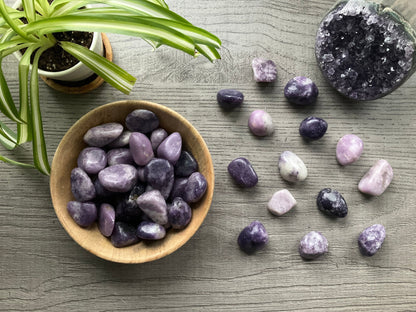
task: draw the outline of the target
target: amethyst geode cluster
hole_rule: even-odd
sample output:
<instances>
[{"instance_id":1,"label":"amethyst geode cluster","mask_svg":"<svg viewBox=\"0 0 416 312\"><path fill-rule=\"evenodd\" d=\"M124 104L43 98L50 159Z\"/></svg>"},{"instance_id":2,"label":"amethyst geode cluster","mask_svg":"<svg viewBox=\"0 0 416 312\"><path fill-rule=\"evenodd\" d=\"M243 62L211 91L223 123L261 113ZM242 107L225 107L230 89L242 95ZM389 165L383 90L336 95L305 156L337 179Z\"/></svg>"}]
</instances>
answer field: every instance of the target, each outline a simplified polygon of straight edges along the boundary
<instances>
[{"instance_id":1,"label":"amethyst geode cluster","mask_svg":"<svg viewBox=\"0 0 416 312\"><path fill-rule=\"evenodd\" d=\"M316 37L316 56L320 67L324 75L336 90L349 98L357 100L372 100L384 96L392 91L408 78L412 71L415 48L414 39L410 32L399 19L398 15L392 11L380 5L361 0L351 0L340 3L329 13L325 17L321 23Z\"/></svg>"}]
</instances>

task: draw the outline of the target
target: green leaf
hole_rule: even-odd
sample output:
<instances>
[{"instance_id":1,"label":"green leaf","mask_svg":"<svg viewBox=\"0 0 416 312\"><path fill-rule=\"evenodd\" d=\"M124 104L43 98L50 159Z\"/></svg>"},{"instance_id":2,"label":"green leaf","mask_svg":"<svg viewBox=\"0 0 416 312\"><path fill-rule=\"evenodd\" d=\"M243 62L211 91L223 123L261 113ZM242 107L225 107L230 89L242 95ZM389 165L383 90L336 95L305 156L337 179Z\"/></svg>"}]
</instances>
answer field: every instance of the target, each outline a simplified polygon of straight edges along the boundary
<instances>
[{"instance_id":1,"label":"green leaf","mask_svg":"<svg viewBox=\"0 0 416 312\"><path fill-rule=\"evenodd\" d=\"M5 5L4 0L0 0L0 14L6 22L13 30L15 32L20 36L25 39L31 41L37 41L35 37L33 36L29 36L26 32L21 29L19 25L23 24L20 20L16 19L12 19L9 13L8 7Z\"/></svg>"},{"instance_id":2,"label":"green leaf","mask_svg":"<svg viewBox=\"0 0 416 312\"><path fill-rule=\"evenodd\" d=\"M35 33L43 34L70 30L75 31L107 32L112 33L116 33L135 36L156 41L180 50L192 55L195 55L194 45L193 41L185 35L173 29L147 19L142 22L136 21L132 22L119 20L116 17L110 18L83 16L63 16L65 17L46 18L24 26L25 31L29 33Z\"/></svg>"},{"instance_id":3,"label":"green leaf","mask_svg":"<svg viewBox=\"0 0 416 312\"><path fill-rule=\"evenodd\" d=\"M132 76L124 70L115 64L109 61L105 58L94 52L86 48L71 42L60 42L61 47L67 52L75 57L91 69L100 76L107 82L119 90L127 94L130 92L136 80L136 78Z\"/></svg>"},{"instance_id":4,"label":"green leaf","mask_svg":"<svg viewBox=\"0 0 416 312\"><path fill-rule=\"evenodd\" d=\"M16 147L17 143L16 138L17 138L15 133L8 127L3 123L0 120L0 141L3 146L10 150L14 149Z\"/></svg>"},{"instance_id":5,"label":"green leaf","mask_svg":"<svg viewBox=\"0 0 416 312\"><path fill-rule=\"evenodd\" d=\"M50 8L50 6L48 0L35 0L35 7L38 12L43 16L49 16Z\"/></svg>"},{"instance_id":6,"label":"green leaf","mask_svg":"<svg viewBox=\"0 0 416 312\"><path fill-rule=\"evenodd\" d=\"M0 160L6 163L8 163L14 165L20 166L26 168L35 168L35 166L31 164L22 163L22 162L15 161L4 156L0 155Z\"/></svg>"},{"instance_id":7,"label":"green leaf","mask_svg":"<svg viewBox=\"0 0 416 312\"><path fill-rule=\"evenodd\" d=\"M35 4L34 0L22 0L23 9L28 22L32 22L36 20L36 17Z\"/></svg>"},{"instance_id":8,"label":"green leaf","mask_svg":"<svg viewBox=\"0 0 416 312\"><path fill-rule=\"evenodd\" d=\"M18 38L14 39L1 43L0 44L0 51L2 51L11 47L16 46L17 46L23 43L27 43L27 40L17 37Z\"/></svg>"},{"instance_id":9,"label":"green leaf","mask_svg":"<svg viewBox=\"0 0 416 312\"><path fill-rule=\"evenodd\" d=\"M50 16L64 16L70 13L78 10L88 4L95 1L85 0L74 0L59 6L55 6L51 7L52 9Z\"/></svg>"},{"instance_id":10,"label":"green leaf","mask_svg":"<svg viewBox=\"0 0 416 312\"><path fill-rule=\"evenodd\" d=\"M30 94L31 116L31 120L33 139L33 148L34 164L37 169L42 173L46 175L50 175L50 167L47 155L47 151L45 142L44 137L42 120L39 99L38 72L38 64L40 55L46 50L46 48L42 48L36 51L32 66L30 78Z\"/></svg>"},{"instance_id":11,"label":"green leaf","mask_svg":"<svg viewBox=\"0 0 416 312\"><path fill-rule=\"evenodd\" d=\"M196 48L196 50L210 60L211 62L215 60L216 59L221 59L221 57L218 51L214 48L209 46L203 45L198 45L197 43Z\"/></svg>"}]
</instances>

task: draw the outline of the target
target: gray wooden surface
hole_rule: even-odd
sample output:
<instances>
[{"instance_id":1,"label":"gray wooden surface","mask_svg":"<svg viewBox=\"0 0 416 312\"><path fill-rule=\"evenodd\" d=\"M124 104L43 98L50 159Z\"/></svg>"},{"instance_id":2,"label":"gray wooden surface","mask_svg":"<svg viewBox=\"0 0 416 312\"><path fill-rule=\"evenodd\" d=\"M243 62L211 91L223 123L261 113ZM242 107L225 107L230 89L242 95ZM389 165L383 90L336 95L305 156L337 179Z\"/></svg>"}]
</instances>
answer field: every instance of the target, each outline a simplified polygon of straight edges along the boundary
<instances>
[{"instance_id":1,"label":"gray wooden surface","mask_svg":"<svg viewBox=\"0 0 416 312\"><path fill-rule=\"evenodd\" d=\"M320 20L334 0L250 0L206 1L177 0L168 2L172 9L196 24L218 35L223 41L222 60L212 64L202 58L195 59L169 48L162 48L156 52L138 39L110 34L116 63L129 70L139 80L129 97L106 85L87 95L69 96L61 94L41 84L42 110L50 160L65 131L82 115L97 106L121 99L143 99L163 104L177 111L193 123L206 140L213 158L216 177L214 198L211 209L202 226L192 239L178 251L158 261L139 265L125 265L107 262L94 256L81 248L66 234L56 217L50 200L48 178L35 172L0 164L0 311L306 311L416 311L416 261L415 228L416 198L415 189L416 75L390 96L368 103L353 103L340 97L324 81L314 60L314 36ZM380 158L388 159L394 170L394 180L386 193L379 197L367 197L358 192L357 184L362 175ZM288 104L282 94L285 83L295 75L306 75L315 80L320 90L319 100L313 107L301 108ZM236 241L239 231L253 220L260 220L269 232L270 240L267 248L252 257L239 251ZM316 194L325 186L340 190L349 204L349 214L345 219L329 220L318 211L315 204ZM280 178L277 167L278 155L285 150L292 150L304 160L309 170L309 179L298 185L289 185ZM297 253L298 241L310 230L321 230L330 242L330 254L316 261L304 262ZM346 133L355 133L364 140L365 150L357 164L342 168L335 161L335 147L338 139ZM255 189L241 190L233 184L226 170L229 161L240 156L248 157L260 177ZM384 223L388 236L380 252L371 258L360 256L356 241L359 232L373 223ZM255 109L267 109L274 121L277 130L272 137L260 139L251 135L247 127L248 115ZM299 121L312 114L324 118L329 122L329 130L323 139L308 144L298 136ZM257 56L273 59L278 67L278 80L274 85L262 86L254 83L250 61ZM297 207L285 216L277 218L267 212L266 203L274 191L287 187L298 201ZM241 90L246 95L243 107L228 114L221 111L216 102L216 91L229 87ZM4 66L14 97L18 94L15 59L9 58ZM21 149L13 155L22 160L30 160L28 150Z\"/></svg>"}]
</instances>

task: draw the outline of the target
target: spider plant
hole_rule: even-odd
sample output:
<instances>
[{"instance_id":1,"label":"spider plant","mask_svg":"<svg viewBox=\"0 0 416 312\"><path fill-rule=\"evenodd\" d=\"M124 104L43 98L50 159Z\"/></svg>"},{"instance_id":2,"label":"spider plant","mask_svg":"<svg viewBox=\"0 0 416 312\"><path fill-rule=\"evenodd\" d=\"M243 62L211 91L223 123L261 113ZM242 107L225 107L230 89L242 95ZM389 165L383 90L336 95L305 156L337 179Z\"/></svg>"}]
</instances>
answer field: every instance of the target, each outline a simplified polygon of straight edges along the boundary
<instances>
[{"instance_id":1,"label":"spider plant","mask_svg":"<svg viewBox=\"0 0 416 312\"><path fill-rule=\"evenodd\" d=\"M42 173L48 175L50 170L43 130L39 98L38 75L38 63L42 53L56 44L88 67L108 83L122 92L127 94L131 91L136 79L124 70L107 59L80 45L71 42L59 41L54 37L53 33L69 31L100 32L114 33L138 37L145 40L155 48L165 45L181 50L193 56L200 54L212 61L221 58L217 50L221 44L219 39L207 31L194 26L182 17L171 11L163 0L55 0L51 3L46 0L22 0L22 10L13 9L5 4L4 0L0 0L0 111L17 126L15 132L0 120L0 141L5 148L12 150L26 142L32 142L33 164L22 163L0 155L0 160L16 165L36 168ZM3 58L18 51L25 51L18 64L19 82L19 106L15 105L1 67ZM95 3L99 6L89 6Z\"/></svg>"}]
</instances>

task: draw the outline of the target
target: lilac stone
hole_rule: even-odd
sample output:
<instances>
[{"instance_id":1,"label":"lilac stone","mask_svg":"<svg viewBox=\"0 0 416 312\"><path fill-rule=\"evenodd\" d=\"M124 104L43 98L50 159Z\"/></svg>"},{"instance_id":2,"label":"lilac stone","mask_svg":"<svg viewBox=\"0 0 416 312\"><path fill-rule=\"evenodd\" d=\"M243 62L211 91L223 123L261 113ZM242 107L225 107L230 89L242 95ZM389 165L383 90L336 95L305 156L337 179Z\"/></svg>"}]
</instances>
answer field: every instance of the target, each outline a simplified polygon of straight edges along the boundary
<instances>
[{"instance_id":1,"label":"lilac stone","mask_svg":"<svg viewBox=\"0 0 416 312\"><path fill-rule=\"evenodd\" d=\"M155 189L159 190L164 198L167 199L172 189L174 181L174 169L171 163L167 159L154 158L146 165L144 171L144 175L145 179L150 186Z\"/></svg>"},{"instance_id":2,"label":"lilac stone","mask_svg":"<svg viewBox=\"0 0 416 312\"><path fill-rule=\"evenodd\" d=\"M168 136L168 134L165 129L161 128L158 128L151 132L150 139L153 151L156 152L158 147L163 140Z\"/></svg>"},{"instance_id":3,"label":"lilac stone","mask_svg":"<svg viewBox=\"0 0 416 312\"><path fill-rule=\"evenodd\" d=\"M115 211L113 206L109 204L105 203L102 203L99 210L98 227L103 236L110 237L113 231L115 223Z\"/></svg>"},{"instance_id":4,"label":"lilac stone","mask_svg":"<svg viewBox=\"0 0 416 312\"><path fill-rule=\"evenodd\" d=\"M130 131L126 130L124 131L123 131L119 137L107 145L107 147L112 149L117 148L125 147L128 146L131 133Z\"/></svg>"},{"instance_id":5,"label":"lilac stone","mask_svg":"<svg viewBox=\"0 0 416 312\"><path fill-rule=\"evenodd\" d=\"M131 152L129 148L116 148L108 151L107 154L108 165L110 166L118 164L126 164L133 165L134 161Z\"/></svg>"},{"instance_id":6,"label":"lilac stone","mask_svg":"<svg viewBox=\"0 0 416 312\"><path fill-rule=\"evenodd\" d=\"M309 116L302 121L299 128L299 132L301 136L307 139L313 140L317 140L323 137L327 130L328 126L327 122L324 120L320 118L312 116Z\"/></svg>"},{"instance_id":7,"label":"lilac stone","mask_svg":"<svg viewBox=\"0 0 416 312\"><path fill-rule=\"evenodd\" d=\"M258 182L258 177L249 160L243 157L239 157L230 162L228 166L228 171L230 175L233 179L239 186L247 188L255 186Z\"/></svg>"},{"instance_id":8,"label":"lilac stone","mask_svg":"<svg viewBox=\"0 0 416 312\"><path fill-rule=\"evenodd\" d=\"M169 198L172 199L179 197L184 198L185 196L185 188L188 181L188 179L187 178L183 178L177 177L179 178L175 178L171 193L170 194Z\"/></svg>"},{"instance_id":9,"label":"lilac stone","mask_svg":"<svg viewBox=\"0 0 416 312\"><path fill-rule=\"evenodd\" d=\"M311 260L315 259L324 254L328 252L328 241L325 236L322 235L322 233L315 231L311 231L302 238L299 245L299 253L302 258Z\"/></svg>"},{"instance_id":10,"label":"lilac stone","mask_svg":"<svg viewBox=\"0 0 416 312\"><path fill-rule=\"evenodd\" d=\"M95 204L91 202L85 202L71 201L67 204L67 208L68 212L73 219L79 226L83 227L87 227L94 223L96 221L97 217L97 209Z\"/></svg>"},{"instance_id":11,"label":"lilac stone","mask_svg":"<svg viewBox=\"0 0 416 312\"><path fill-rule=\"evenodd\" d=\"M308 172L306 167L304 163L295 153L288 151L283 151L279 157L278 166L281 177L285 180L289 182L293 182L304 181L307 177Z\"/></svg>"},{"instance_id":12,"label":"lilac stone","mask_svg":"<svg viewBox=\"0 0 416 312\"><path fill-rule=\"evenodd\" d=\"M273 122L271 117L266 111L262 110L255 110L250 114L248 122L248 126L250 130L254 135L259 136L268 136L274 133L274 127Z\"/></svg>"},{"instance_id":13,"label":"lilac stone","mask_svg":"<svg viewBox=\"0 0 416 312\"><path fill-rule=\"evenodd\" d=\"M384 192L390 184L393 178L393 170L390 164L386 160L380 159L382 160L377 161L375 165L371 167L367 173L363 176L359 183L358 188L361 192L367 194L371 195L378 196L384 193Z\"/></svg>"},{"instance_id":14,"label":"lilac stone","mask_svg":"<svg viewBox=\"0 0 416 312\"><path fill-rule=\"evenodd\" d=\"M297 203L295 199L289 191L285 189L275 192L269 201L267 206L269 211L273 214L277 216L280 216L286 213L292 209Z\"/></svg>"},{"instance_id":15,"label":"lilac stone","mask_svg":"<svg viewBox=\"0 0 416 312\"><path fill-rule=\"evenodd\" d=\"M182 198L178 197L173 199L172 203L168 206L168 220L173 229L182 229L186 227L189 223L191 219L192 215L192 209Z\"/></svg>"},{"instance_id":16,"label":"lilac stone","mask_svg":"<svg viewBox=\"0 0 416 312\"><path fill-rule=\"evenodd\" d=\"M198 171L198 164L197 162L191 153L187 151L182 151L180 156L174 167L175 175L175 176L182 177L187 177L193 173L194 172Z\"/></svg>"},{"instance_id":17,"label":"lilac stone","mask_svg":"<svg viewBox=\"0 0 416 312\"><path fill-rule=\"evenodd\" d=\"M318 89L315 83L309 78L301 76L299 76L289 80L284 89L284 94L288 101L294 104L301 105L309 105L315 103L317 99L318 95Z\"/></svg>"},{"instance_id":18,"label":"lilac stone","mask_svg":"<svg viewBox=\"0 0 416 312\"><path fill-rule=\"evenodd\" d=\"M188 203L194 203L199 201L204 195L207 189L207 183L206 179L203 174L199 172L195 172L189 176L184 192L184 200Z\"/></svg>"},{"instance_id":19,"label":"lilac stone","mask_svg":"<svg viewBox=\"0 0 416 312\"><path fill-rule=\"evenodd\" d=\"M363 255L368 256L373 256L381 247L384 241L386 236L386 232L384 226L380 224L374 224L361 232L358 239L358 243L360 251Z\"/></svg>"},{"instance_id":20,"label":"lilac stone","mask_svg":"<svg viewBox=\"0 0 416 312\"><path fill-rule=\"evenodd\" d=\"M86 173L91 174L97 174L101 170L105 168L107 164L107 156L105 151L100 148L94 147L87 147L82 150L79 155L77 160L77 164L79 168L83 169Z\"/></svg>"},{"instance_id":21,"label":"lilac stone","mask_svg":"<svg viewBox=\"0 0 416 312\"><path fill-rule=\"evenodd\" d=\"M145 134L149 133L158 128L159 124L159 120L157 116L152 112L148 110L142 109L137 109L127 115L125 122L128 129L133 132L140 132Z\"/></svg>"},{"instance_id":22,"label":"lilac stone","mask_svg":"<svg viewBox=\"0 0 416 312\"><path fill-rule=\"evenodd\" d=\"M133 226L123 222L116 222L114 228L113 232L112 232L110 240L114 247L118 247L117 248L129 246L135 244L139 242L139 239L136 234L136 228Z\"/></svg>"},{"instance_id":23,"label":"lilac stone","mask_svg":"<svg viewBox=\"0 0 416 312\"><path fill-rule=\"evenodd\" d=\"M84 142L90 146L98 147L102 147L110 143L116 139L120 136L123 130L123 126L118 123L106 123L92 128L87 131L83 138Z\"/></svg>"},{"instance_id":24,"label":"lilac stone","mask_svg":"<svg viewBox=\"0 0 416 312\"><path fill-rule=\"evenodd\" d=\"M243 93L237 90L231 89L224 89L217 92L217 101L221 108L225 109L226 110L231 110L237 107L241 106L244 100L244 96Z\"/></svg>"},{"instance_id":25,"label":"lilac stone","mask_svg":"<svg viewBox=\"0 0 416 312\"><path fill-rule=\"evenodd\" d=\"M254 75L254 79L258 82L272 82L276 80L277 76L277 71L275 63L271 60L267 60L260 58L254 58L252 62L252 66Z\"/></svg>"},{"instance_id":26,"label":"lilac stone","mask_svg":"<svg viewBox=\"0 0 416 312\"><path fill-rule=\"evenodd\" d=\"M261 222L255 221L243 229L240 233L238 237L238 244L241 250L248 254L251 254L265 247L268 242L269 238L265 228Z\"/></svg>"},{"instance_id":27,"label":"lilac stone","mask_svg":"<svg viewBox=\"0 0 416 312\"><path fill-rule=\"evenodd\" d=\"M336 149L336 157L339 164L345 166L353 163L359 159L363 151L363 141L357 136L353 134L345 135L338 141Z\"/></svg>"},{"instance_id":28,"label":"lilac stone","mask_svg":"<svg viewBox=\"0 0 416 312\"><path fill-rule=\"evenodd\" d=\"M162 239L166 236L166 232L165 227L161 225L153 222L143 221L138 226L136 235L140 238L146 240L157 240Z\"/></svg>"},{"instance_id":29,"label":"lilac stone","mask_svg":"<svg viewBox=\"0 0 416 312\"><path fill-rule=\"evenodd\" d=\"M174 165L175 165L181 154L182 146L182 140L181 135L177 132L173 132L175 133L170 134L166 139L162 141L157 149L157 157L160 158L166 159Z\"/></svg>"},{"instance_id":30,"label":"lilac stone","mask_svg":"<svg viewBox=\"0 0 416 312\"><path fill-rule=\"evenodd\" d=\"M148 137L142 133L137 132L133 132L130 137L129 145L132 156L134 160L137 165L142 166L146 165L154 156L153 150L150 141Z\"/></svg>"},{"instance_id":31,"label":"lilac stone","mask_svg":"<svg viewBox=\"0 0 416 312\"><path fill-rule=\"evenodd\" d=\"M128 192L133 188L136 183L138 179L137 170L134 166L126 164L118 164L106 168L101 171L98 175L101 184L108 190L114 192Z\"/></svg>"},{"instance_id":32,"label":"lilac stone","mask_svg":"<svg viewBox=\"0 0 416 312\"><path fill-rule=\"evenodd\" d=\"M161 194L158 190L153 190L144 193L137 198L137 202L141 210L149 217L155 222L162 225L168 223L167 206L165 200Z\"/></svg>"},{"instance_id":33,"label":"lilac stone","mask_svg":"<svg viewBox=\"0 0 416 312\"><path fill-rule=\"evenodd\" d=\"M71 178L70 176L71 185L71 189L72 193L77 201L85 202L94 199L96 195L95 187L90 178L86 172L80 168L74 168L71 172Z\"/></svg>"}]
</instances>

